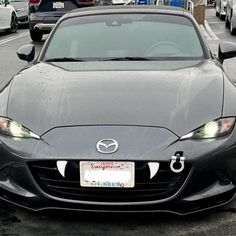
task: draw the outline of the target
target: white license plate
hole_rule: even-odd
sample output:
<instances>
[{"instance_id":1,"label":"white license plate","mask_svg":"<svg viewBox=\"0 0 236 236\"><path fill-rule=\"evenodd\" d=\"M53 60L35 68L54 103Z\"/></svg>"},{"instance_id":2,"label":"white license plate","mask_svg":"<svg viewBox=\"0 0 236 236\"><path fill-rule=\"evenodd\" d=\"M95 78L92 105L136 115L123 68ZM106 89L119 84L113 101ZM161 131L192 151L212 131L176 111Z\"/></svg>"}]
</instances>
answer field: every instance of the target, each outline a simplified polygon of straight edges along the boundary
<instances>
[{"instance_id":1,"label":"white license plate","mask_svg":"<svg viewBox=\"0 0 236 236\"><path fill-rule=\"evenodd\" d=\"M53 2L53 9L64 9L64 2Z\"/></svg>"},{"instance_id":2,"label":"white license plate","mask_svg":"<svg viewBox=\"0 0 236 236\"><path fill-rule=\"evenodd\" d=\"M80 161L80 185L83 187L91 187L114 188L133 188L135 184L135 166L134 162L125 162L105 161Z\"/></svg>"}]
</instances>

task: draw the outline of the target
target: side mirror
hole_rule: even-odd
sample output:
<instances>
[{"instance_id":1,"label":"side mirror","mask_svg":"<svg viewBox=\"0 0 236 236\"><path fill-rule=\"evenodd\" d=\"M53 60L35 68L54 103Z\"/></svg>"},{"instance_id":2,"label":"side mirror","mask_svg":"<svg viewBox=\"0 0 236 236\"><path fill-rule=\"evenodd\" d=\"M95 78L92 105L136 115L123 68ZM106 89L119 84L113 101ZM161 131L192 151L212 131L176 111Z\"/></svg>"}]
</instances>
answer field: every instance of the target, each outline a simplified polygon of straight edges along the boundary
<instances>
[{"instance_id":1,"label":"side mirror","mask_svg":"<svg viewBox=\"0 0 236 236\"><path fill-rule=\"evenodd\" d=\"M236 44L231 42L220 42L218 50L218 57L222 62L226 59L227 59L231 58L236 57Z\"/></svg>"},{"instance_id":2,"label":"side mirror","mask_svg":"<svg viewBox=\"0 0 236 236\"><path fill-rule=\"evenodd\" d=\"M10 2L7 0L4 1L5 7L7 7L7 5L10 5Z\"/></svg>"},{"instance_id":3,"label":"side mirror","mask_svg":"<svg viewBox=\"0 0 236 236\"><path fill-rule=\"evenodd\" d=\"M29 62L34 60L35 54L35 46L31 44L27 44L29 45L25 45L21 47L17 50L17 54L19 58L19 59L24 60Z\"/></svg>"}]
</instances>

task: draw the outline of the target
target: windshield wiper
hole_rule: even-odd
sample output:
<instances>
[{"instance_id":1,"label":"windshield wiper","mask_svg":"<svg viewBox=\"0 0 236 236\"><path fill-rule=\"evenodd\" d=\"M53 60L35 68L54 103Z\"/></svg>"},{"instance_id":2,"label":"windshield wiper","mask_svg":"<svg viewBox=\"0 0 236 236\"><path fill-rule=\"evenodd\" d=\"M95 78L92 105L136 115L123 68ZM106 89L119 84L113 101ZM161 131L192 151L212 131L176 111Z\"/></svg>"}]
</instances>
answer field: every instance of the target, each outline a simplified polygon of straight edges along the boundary
<instances>
[{"instance_id":1,"label":"windshield wiper","mask_svg":"<svg viewBox=\"0 0 236 236\"><path fill-rule=\"evenodd\" d=\"M43 60L46 62L78 62L95 61L147 61L154 60L153 58L137 57L123 57L105 58L85 58L87 59L79 58L75 58L66 57L62 58L54 58Z\"/></svg>"},{"instance_id":2,"label":"windshield wiper","mask_svg":"<svg viewBox=\"0 0 236 236\"><path fill-rule=\"evenodd\" d=\"M73 58L65 57L63 58L56 58L46 59L45 62L82 62L87 61L82 59L77 58Z\"/></svg>"},{"instance_id":3,"label":"windshield wiper","mask_svg":"<svg viewBox=\"0 0 236 236\"><path fill-rule=\"evenodd\" d=\"M138 57L119 57L115 58L111 58L105 59L102 61L148 61L152 60L152 58Z\"/></svg>"}]
</instances>

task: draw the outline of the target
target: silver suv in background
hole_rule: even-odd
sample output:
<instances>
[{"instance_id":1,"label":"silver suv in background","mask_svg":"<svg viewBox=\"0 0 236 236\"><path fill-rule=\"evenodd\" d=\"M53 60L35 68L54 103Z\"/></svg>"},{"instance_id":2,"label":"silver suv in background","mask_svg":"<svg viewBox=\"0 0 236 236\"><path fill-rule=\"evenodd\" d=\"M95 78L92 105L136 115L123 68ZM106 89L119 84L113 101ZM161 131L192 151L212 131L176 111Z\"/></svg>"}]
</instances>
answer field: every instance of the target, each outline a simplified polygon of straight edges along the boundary
<instances>
[{"instance_id":1,"label":"silver suv in background","mask_svg":"<svg viewBox=\"0 0 236 236\"><path fill-rule=\"evenodd\" d=\"M234 35L236 34L236 0L227 0L226 7L226 12L225 23L226 27L230 29L231 34Z\"/></svg>"},{"instance_id":2,"label":"silver suv in background","mask_svg":"<svg viewBox=\"0 0 236 236\"><path fill-rule=\"evenodd\" d=\"M216 12L216 16L218 17L219 15L220 19L224 20L223 19L225 18L226 12L226 0L215 0Z\"/></svg>"},{"instance_id":3,"label":"silver suv in background","mask_svg":"<svg viewBox=\"0 0 236 236\"><path fill-rule=\"evenodd\" d=\"M41 41L43 36L43 34L45 34L49 33L55 24L59 19L62 16L66 13L74 9L76 9L82 7L86 7L95 5L96 0L62 0L64 1L58 0L29 0L29 30L31 38L34 41Z\"/></svg>"}]
</instances>

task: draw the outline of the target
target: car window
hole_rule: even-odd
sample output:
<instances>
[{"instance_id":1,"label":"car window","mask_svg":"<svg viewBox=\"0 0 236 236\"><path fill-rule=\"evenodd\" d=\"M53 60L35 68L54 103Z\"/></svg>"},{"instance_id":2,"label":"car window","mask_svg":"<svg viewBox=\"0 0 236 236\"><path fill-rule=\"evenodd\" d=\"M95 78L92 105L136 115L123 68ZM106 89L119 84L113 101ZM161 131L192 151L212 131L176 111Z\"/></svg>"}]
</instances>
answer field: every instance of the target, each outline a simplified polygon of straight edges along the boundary
<instances>
[{"instance_id":1,"label":"car window","mask_svg":"<svg viewBox=\"0 0 236 236\"><path fill-rule=\"evenodd\" d=\"M68 19L61 23L52 38L45 55L45 59L56 58L77 58L93 60L130 57L138 57L150 59L195 59L204 58L204 53L200 41L195 29L189 19L181 16L152 14L112 14L108 15L103 15L80 17Z\"/></svg>"}]
</instances>

